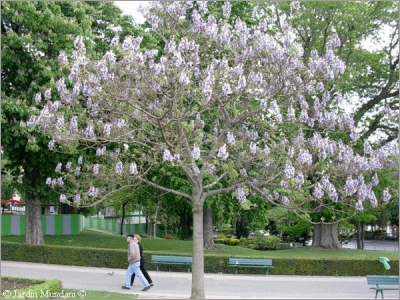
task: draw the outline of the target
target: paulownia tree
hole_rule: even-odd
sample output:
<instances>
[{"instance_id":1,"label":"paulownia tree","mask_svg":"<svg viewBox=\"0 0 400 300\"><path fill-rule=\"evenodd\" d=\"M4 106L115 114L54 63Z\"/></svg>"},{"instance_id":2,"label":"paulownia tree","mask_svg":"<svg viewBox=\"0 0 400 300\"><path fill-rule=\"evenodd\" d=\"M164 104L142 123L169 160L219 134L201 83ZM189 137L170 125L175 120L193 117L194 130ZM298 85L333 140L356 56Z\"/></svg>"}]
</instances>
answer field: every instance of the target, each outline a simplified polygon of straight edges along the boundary
<instances>
[{"instance_id":1,"label":"paulownia tree","mask_svg":"<svg viewBox=\"0 0 400 300\"><path fill-rule=\"evenodd\" d=\"M350 206L360 210L366 202L378 205L373 189L376 180L368 184L362 175L384 166L385 152L371 150L366 143L366 155L357 154L337 137L329 138L337 132L357 140L352 119L344 115L338 115L327 107L328 100L340 101L340 94L332 94L325 88L344 68L343 63L334 55L335 39L329 41L330 50L321 57L314 51L307 63L303 62L301 49L292 39L290 26L282 21L282 33L276 32L273 18L262 20L257 25L248 26L238 18L232 26L227 21L231 6L230 2L224 2L223 17L217 20L211 13L206 19L208 2L199 2L195 8L191 2L153 2L144 14L155 32L165 41L164 51L139 50L141 38L127 37L122 44L113 40L113 50L108 52L99 60L86 59L84 40L79 37L75 42L75 50L71 58L60 53L60 64L70 68L70 76L57 81L57 101L43 102L43 108L37 116L32 116L29 124L39 124L44 131L54 137L48 147L55 149L78 143L84 153L96 153L97 161L86 160L83 154L78 161L58 166L59 178L48 178L48 184L66 190L60 196L60 201L80 206L85 206L101 201L102 195L113 192L105 189L96 178L105 174L120 185L140 182L191 201L193 212L193 265L191 298L204 300L203 209L205 200L214 195L234 193L239 201L245 201L251 192L273 203L301 213L323 206ZM190 190L166 186L151 171L163 165L173 168L188 180ZM296 9L300 3L293 3L292 10ZM87 185L84 193L78 186ZM331 180L332 175L343 180ZM312 157L319 157L315 165ZM189 10L192 17L186 18Z\"/></svg>"}]
</instances>

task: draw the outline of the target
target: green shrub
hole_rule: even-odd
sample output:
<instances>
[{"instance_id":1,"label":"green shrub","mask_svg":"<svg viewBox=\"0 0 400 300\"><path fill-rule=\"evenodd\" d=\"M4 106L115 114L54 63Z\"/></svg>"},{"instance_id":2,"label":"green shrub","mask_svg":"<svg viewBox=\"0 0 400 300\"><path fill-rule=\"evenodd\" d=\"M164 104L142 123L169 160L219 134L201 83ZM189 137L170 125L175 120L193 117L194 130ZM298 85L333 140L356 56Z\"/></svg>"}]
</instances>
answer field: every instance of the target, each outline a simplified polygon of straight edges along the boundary
<instances>
[{"instance_id":1,"label":"green shrub","mask_svg":"<svg viewBox=\"0 0 400 300\"><path fill-rule=\"evenodd\" d=\"M214 241L217 244L223 244L232 246L236 246L239 245L239 239L233 238L215 238Z\"/></svg>"},{"instance_id":2,"label":"green shrub","mask_svg":"<svg viewBox=\"0 0 400 300\"><path fill-rule=\"evenodd\" d=\"M244 237L241 237L239 240L239 246L244 247L248 247L248 239Z\"/></svg>"},{"instance_id":3,"label":"green shrub","mask_svg":"<svg viewBox=\"0 0 400 300\"><path fill-rule=\"evenodd\" d=\"M218 235L218 239L223 239L227 238L227 235L223 232L219 232Z\"/></svg>"},{"instance_id":4,"label":"green shrub","mask_svg":"<svg viewBox=\"0 0 400 300\"><path fill-rule=\"evenodd\" d=\"M225 237L229 238L233 235L234 231L234 228L228 227L222 227L218 229L218 238L225 238Z\"/></svg>"},{"instance_id":5,"label":"green shrub","mask_svg":"<svg viewBox=\"0 0 400 300\"><path fill-rule=\"evenodd\" d=\"M51 280L46 280L45 282L31 286L29 288L21 290L21 294L25 294L27 295L29 293L33 295L38 298L48 299L53 298L58 298L63 295L62 294L62 285L60 280L56 280L55 279Z\"/></svg>"},{"instance_id":6,"label":"green shrub","mask_svg":"<svg viewBox=\"0 0 400 300\"><path fill-rule=\"evenodd\" d=\"M63 293L62 284L60 280L53 279L49 280L33 279L22 278L8 277L2 277L1 280L11 280L15 282L24 283L29 284L29 287L23 289L19 289L12 292L16 295L18 295L18 298L35 298L44 299L59 298L65 296Z\"/></svg>"},{"instance_id":7,"label":"green shrub","mask_svg":"<svg viewBox=\"0 0 400 300\"><path fill-rule=\"evenodd\" d=\"M258 235L253 238L248 240L248 247L258 250L275 250L277 245L281 243L281 238L276 236L264 236Z\"/></svg>"}]
</instances>

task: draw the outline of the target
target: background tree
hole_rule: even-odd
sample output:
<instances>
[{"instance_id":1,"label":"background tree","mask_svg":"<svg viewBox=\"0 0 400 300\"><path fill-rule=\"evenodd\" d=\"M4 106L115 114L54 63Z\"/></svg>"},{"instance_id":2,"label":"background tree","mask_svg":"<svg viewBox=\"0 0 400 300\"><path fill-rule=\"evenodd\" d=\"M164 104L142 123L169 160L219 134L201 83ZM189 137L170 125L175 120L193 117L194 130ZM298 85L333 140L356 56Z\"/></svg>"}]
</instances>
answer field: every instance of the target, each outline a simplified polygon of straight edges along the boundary
<instances>
[{"instance_id":1,"label":"background tree","mask_svg":"<svg viewBox=\"0 0 400 300\"><path fill-rule=\"evenodd\" d=\"M293 242L293 241L302 243L305 245L308 240L309 240L312 228L311 224L303 219L292 213L286 209L280 207L276 207L269 210L266 214L269 221L269 225L268 228L271 235L279 235L282 237L282 241L287 242Z\"/></svg>"},{"instance_id":2,"label":"background tree","mask_svg":"<svg viewBox=\"0 0 400 300\"><path fill-rule=\"evenodd\" d=\"M134 29L131 18L121 15L121 11L111 2L26 2L2 1L1 6L1 25L2 43L1 47L2 105L2 116L1 139L4 155L10 162L10 167L13 171L13 176L21 176L22 180L18 185L18 189L21 193L26 204L27 229L26 243L43 243L41 224L41 203L45 201L51 201L53 196L43 184L48 176L53 176L56 163L66 158L62 155L58 155L48 150L49 138L34 129L25 127L33 111L41 108L40 100L42 96L47 100L51 99L51 89L55 87L55 80L64 74L60 68L57 59L61 50L71 53L73 42L76 36L84 36L88 55L95 57L102 56L119 25L124 27L119 27L121 38L127 33L132 34L135 30L142 33L146 41L150 41L149 36L141 28Z\"/></svg>"},{"instance_id":3,"label":"background tree","mask_svg":"<svg viewBox=\"0 0 400 300\"><path fill-rule=\"evenodd\" d=\"M276 26L267 19L251 28L238 18L232 26L229 22L231 3L224 2L223 18L217 19L210 14L206 20L201 16L207 13L207 2L200 2L197 10L188 2L154 2L146 13L147 19L152 28L164 41L165 47L162 55L156 50L140 51L140 38L127 37L121 45L113 40L114 52L108 52L99 61L88 58L81 38L76 39L72 61L64 56L60 59L70 70L69 78L56 81L60 103L45 102L39 116L32 116L31 124L40 123L42 129L53 136L55 149L69 143L86 143L99 152L97 167L77 166L96 177L98 172L109 171L111 163L116 176L121 176L121 185L132 179L191 201L193 214L193 265L191 298L204 299L203 210L206 199L216 195L233 193L241 203L251 194L301 215L320 206L348 206L362 210L364 202L377 203L372 184L366 183L363 175L383 167L385 157L381 151L368 150L365 156L355 153L334 134L348 135L356 142L357 138L351 117L323 114L332 96L324 87L330 85L336 74L344 72L344 64L331 52L338 44L335 39L328 42L332 50L321 56L314 52L308 63L304 63L299 46L291 39L289 24L280 24L286 28L285 34L270 34ZM152 170L167 164L188 181L189 190L166 186L152 175ZM100 201L104 190L92 179L85 194L77 200L76 194L61 194L60 200L84 206ZM68 176L82 177L75 172L78 161L61 166ZM318 105L311 106L304 100L313 98ZM313 164L312 157L318 157L318 164ZM192 10L190 18L186 18L188 10ZM319 134L324 127L326 135ZM338 198L339 193L348 196ZM348 179L340 182L339 177Z\"/></svg>"},{"instance_id":4,"label":"background tree","mask_svg":"<svg viewBox=\"0 0 400 300\"><path fill-rule=\"evenodd\" d=\"M2 200L7 199L12 199L13 196L16 190L15 189L15 182L17 179L12 176L11 171L8 167L7 165L7 161L8 160L3 157L1 159L1 198Z\"/></svg>"},{"instance_id":5,"label":"background tree","mask_svg":"<svg viewBox=\"0 0 400 300\"><path fill-rule=\"evenodd\" d=\"M30 107L34 102L34 93L39 91L40 87L49 82L54 74L58 72L57 76L61 76L54 62L59 54L52 48L66 49L71 48L72 39L56 34L62 31L66 34L75 33L81 34L89 27L86 22L69 23L66 19L64 24L60 21L61 10L58 4L34 3L2 2L2 140L2 145L7 156L16 171L21 165L23 172L23 180L19 188L26 203L27 225L26 243L43 243L41 224L41 199L47 197L47 193L42 184L45 177L53 173L55 160L51 161L51 157L55 157L46 152L48 139L36 132L28 129L24 126L31 113Z\"/></svg>"},{"instance_id":6,"label":"background tree","mask_svg":"<svg viewBox=\"0 0 400 300\"><path fill-rule=\"evenodd\" d=\"M340 45L335 49L335 53L340 57L346 66L346 70L331 86L327 87L331 94L337 93L343 97L345 105L341 109L351 110L354 115L355 125L360 133L360 141L369 140L373 148L377 148L394 141L398 135L398 118L397 113L399 109L398 96L398 60L399 56L398 47L398 11L397 4L393 2L303 2L300 9L294 13L293 8L289 2L282 2L275 5L268 3L258 3L258 15L264 17L275 13L278 17L274 18L278 29L282 32L281 20L287 20L293 27L298 42L302 45L304 61L308 61L315 50L321 55L330 51L327 42L336 36ZM328 246L335 246L336 229L332 230L329 225L322 225L314 223L314 233L321 233ZM331 214L322 216L320 211L313 219L324 217L325 221L336 222L331 217L335 216L338 222L339 217ZM321 246L319 237L313 236L313 246ZM359 143L354 146L355 151L363 151L363 144ZM332 242L329 242L328 234L325 230L332 232ZM333 103L332 109L339 110L337 103ZM314 99L308 99L310 106L314 103ZM364 226L358 226L361 230Z\"/></svg>"}]
</instances>

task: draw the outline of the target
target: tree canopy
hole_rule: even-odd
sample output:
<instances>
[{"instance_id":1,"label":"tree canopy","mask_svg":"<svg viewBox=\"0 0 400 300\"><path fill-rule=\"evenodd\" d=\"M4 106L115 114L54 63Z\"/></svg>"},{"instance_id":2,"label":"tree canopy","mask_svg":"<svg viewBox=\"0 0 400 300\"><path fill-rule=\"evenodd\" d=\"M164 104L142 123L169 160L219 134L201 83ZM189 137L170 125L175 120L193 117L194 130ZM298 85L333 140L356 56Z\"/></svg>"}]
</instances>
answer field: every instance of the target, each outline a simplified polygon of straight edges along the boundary
<instances>
[{"instance_id":1,"label":"tree canopy","mask_svg":"<svg viewBox=\"0 0 400 300\"><path fill-rule=\"evenodd\" d=\"M51 90L56 87L55 82L59 77L69 74L59 67L58 58L61 50L70 54L73 48L73 42L76 36L84 36L89 57L101 57L109 46L110 36L114 37L116 32L119 32L121 39L127 34L140 31L147 36L141 28L134 26L130 17L122 16L121 11L111 2L105 2L37 1L24 2L12 1L1 1L1 32L2 36L1 51L2 58L1 63L2 116L1 139L3 155L8 161L8 167L14 177L21 180L12 180L13 188L17 188L27 205L27 242L34 243L43 243L42 231L40 225L41 203L57 200L49 189L43 184L48 176L54 176L55 165L59 162L68 160L75 153L59 154L49 151L48 144L51 138L37 130L27 126L31 114L42 108L40 101L42 97L47 101L51 99ZM32 211L37 211L34 218L29 217ZM30 224L31 220L36 220L35 224Z\"/></svg>"},{"instance_id":2,"label":"tree canopy","mask_svg":"<svg viewBox=\"0 0 400 300\"><path fill-rule=\"evenodd\" d=\"M82 37L75 38L72 56L60 55L59 62L69 70L69 75L58 80L51 96L58 101L41 100L42 110L30 118L29 125L40 125L42 130L53 137L50 146L54 150L67 145L85 145L83 154L77 160L58 164L59 177L47 180L61 189L65 188L62 178L68 175L80 180L83 172L92 177L85 192L66 190L60 194L60 201L82 205L87 205L96 201L106 192L95 178L101 174L115 177L121 185L134 180L191 201L193 209L193 265L192 298L204 299L203 207L207 198L220 194L233 193L240 202L244 202L250 194L254 193L275 205L284 207L301 215L318 211L328 206L334 212L340 205L362 210L367 203L377 207L378 200L374 192L378 180L375 174L369 182L365 174L372 174L386 165L384 149L374 149L365 141L363 154L355 153L351 143L357 143L359 135L350 116L331 109L331 103L340 103L342 96L338 91L329 90L336 77L345 72L345 64L335 54L335 50L340 44L340 38L335 34L326 44L327 50L323 53L312 50L308 60L303 59L304 51L293 36L290 24L283 18L278 27L273 19L266 18L253 25L248 25L239 18L230 24L231 2L224 2L221 18L216 18L207 11L208 2L199 2L195 8L192 2L153 2L146 12L148 22L165 46L162 52L157 49L140 51L141 37L127 36L121 44L117 38L111 41L112 49L99 59L87 57L87 48ZM167 185L152 174L151 169L167 164L189 182L181 188ZM85 160L84 154L96 152L96 161ZM299 3L293 3L291 8L294 13L299 9ZM382 199L387 200L391 197L386 189Z\"/></svg>"}]
</instances>

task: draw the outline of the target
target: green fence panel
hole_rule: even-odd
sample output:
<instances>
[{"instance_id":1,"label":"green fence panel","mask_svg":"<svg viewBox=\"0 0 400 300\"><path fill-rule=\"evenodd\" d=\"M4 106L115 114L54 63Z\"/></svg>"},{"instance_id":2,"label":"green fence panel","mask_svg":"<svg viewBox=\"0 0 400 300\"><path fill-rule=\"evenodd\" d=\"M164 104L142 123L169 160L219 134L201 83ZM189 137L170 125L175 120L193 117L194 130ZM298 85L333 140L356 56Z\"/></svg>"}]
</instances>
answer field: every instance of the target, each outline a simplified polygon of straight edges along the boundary
<instances>
[{"instance_id":1,"label":"green fence panel","mask_svg":"<svg viewBox=\"0 0 400 300\"><path fill-rule=\"evenodd\" d=\"M55 223L55 235L62 235L64 234L63 225L64 225L63 223L64 215L54 215Z\"/></svg>"},{"instance_id":2,"label":"green fence panel","mask_svg":"<svg viewBox=\"0 0 400 300\"><path fill-rule=\"evenodd\" d=\"M25 215L21 216L20 220L19 218L20 226L20 235L22 236L26 236L26 219Z\"/></svg>"},{"instance_id":3,"label":"green fence panel","mask_svg":"<svg viewBox=\"0 0 400 300\"><path fill-rule=\"evenodd\" d=\"M83 216L77 215L71 215L71 234L79 234L83 228Z\"/></svg>"},{"instance_id":4,"label":"green fence panel","mask_svg":"<svg viewBox=\"0 0 400 300\"><path fill-rule=\"evenodd\" d=\"M3 214L1 214L1 232L2 236L10 236L11 234L11 215Z\"/></svg>"},{"instance_id":5,"label":"green fence panel","mask_svg":"<svg viewBox=\"0 0 400 300\"><path fill-rule=\"evenodd\" d=\"M42 231L43 235L72 235L79 234L85 226L84 221L84 217L80 215L42 215L41 219L42 225ZM1 236L26 236L26 215L1 215Z\"/></svg>"},{"instance_id":6,"label":"green fence panel","mask_svg":"<svg viewBox=\"0 0 400 300\"><path fill-rule=\"evenodd\" d=\"M42 215L41 222L42 220L42 233L43 235L47 235L47 231L46 233L47 227L47 220L45 215Z\"/></svg>"}]
</instances>

